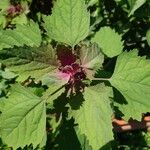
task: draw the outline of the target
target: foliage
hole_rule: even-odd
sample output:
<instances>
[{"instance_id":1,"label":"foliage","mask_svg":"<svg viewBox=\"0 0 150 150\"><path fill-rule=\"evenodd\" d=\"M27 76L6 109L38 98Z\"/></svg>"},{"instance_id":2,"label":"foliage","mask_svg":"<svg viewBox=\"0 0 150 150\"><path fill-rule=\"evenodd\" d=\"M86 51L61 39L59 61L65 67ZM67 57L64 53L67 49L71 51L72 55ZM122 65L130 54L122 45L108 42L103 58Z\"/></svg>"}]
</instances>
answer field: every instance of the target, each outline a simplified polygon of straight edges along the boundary
<instances>
[{"instance_id":1,"label":"foliage","mask_svg":"<svg viewBox=\"0 0 150 150\"><path fill-rule=\"evenodd\" d=\"M141 111L146 112L150 111L149 110L149 104L148 100L150 99L150 93L149 95L150 87L149 83L150 71L150 61L145 59L145 57L141 57L141 58L137 56L137 52L138 51L134 50L129 53L125 52L119 56L117 61L115 70L110 80L111 84L121 92L125 99L125 101L123 101L124 105L122 105L119 107L125 115L127 121L132 115L132 117L137 119L140 120L141 116ZM129 107L124 107L125 105L126 103L128 106ZM136 77L135 75L136 73Z\"/></svg>"},{"instance_id":2,"label":"foliage","mask_svg":"<svg viewBox=\"0 0 150 150\"><path fill-rule=\"evenodd\" d=\"M94 42L98 43L98 44L101 48L103 53L109 57L113 57L119 55L121 52L122 54L123 46L123 42L121 40L122 37L120 36L111 29L112 28L106 27L104 27L99 30L101 31L98 31L95 35L95 37L91 40Z\"/></svg>"},{"instance_id":3,"label":"foliage","mask_svg":"<svg viewBox=\"0 0 150 150\"><path fill-rule=\"evenodd\" d=\"M134 145L124 143L118 139L119 135L113 132L112 117L122 117L127 121L132 118L140 122L142 114L149 113L150 85L150 63L149 59L150 55L150 33L149 24L150 13L143 13L150 9L150 0L140 0L64 0L50 1L10 0L0 1L0 139L0 149L51 149L68 150L72 149L79 150L97 150L122 149L134 149ZM142 136L135 135L143 140L144 144L139 145L139 148L143 147L143 149L149 147L149 133L142 133Z\"/></svg>"},{"instance_id":4,"label":"foliage","mask_svg":"<svg viewBox=\"0 0 150 150\"><path fill-rule=\"evenodd\" d=\"M47 31L50 38L55 40L59 42L65 43L71 46L75 46L77 44L82 40L84 40L87 36L89 32L90 20L89 12L87 12L84 0L78 0L74 1L70 0L66 1L58 0L53 9L53 12L51 16L47 17L46 16L44 20L45 24L45 28Z\"/></svg>"},{"instance_id":5,"label":"foliage","mask_svg":"<svg viewBox=\"0 0 150 150\"><path fill-rule=\"evenodd\" d=\"M0 33L0 37L1 43L0 50L6 48L10 48L16 46L22 46L26 45L34 47L32 46L40 46L41 40L41 36L40 31L37 24L36 24L32 22L28 25L17 25L15 29L13 30L8 29L6 30L1 30Z\"/></svg>"}]
</instances>

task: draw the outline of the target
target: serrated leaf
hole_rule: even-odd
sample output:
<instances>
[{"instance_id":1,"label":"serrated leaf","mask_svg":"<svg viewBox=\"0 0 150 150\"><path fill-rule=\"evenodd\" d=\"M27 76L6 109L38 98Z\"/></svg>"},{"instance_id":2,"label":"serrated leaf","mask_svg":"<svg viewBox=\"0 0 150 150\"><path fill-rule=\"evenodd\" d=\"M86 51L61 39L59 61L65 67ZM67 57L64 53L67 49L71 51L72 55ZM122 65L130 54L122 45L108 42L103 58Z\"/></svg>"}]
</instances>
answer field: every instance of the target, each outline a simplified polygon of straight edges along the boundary
<instances>
[{"instance_id":1,"label":"serrated leaf","mask_svg":"<svg viewBox=\"0 0 150 150\"><path fill-rule=\"evenodd\" d=\"M77 126L75 129L78 139L80 143L81 147L82 150L92 150L92 147L90 146L88 141L85 135L81 134Z\"/></svg>"},{"instance_id":2,"label":"serrated leaf","mask_svg":"<svg viewBox=\"0 0 150 150\"><path fill-rule=\"evenodd\" d=\"M1 128L0 132L2 139L7 145L16 149L20 147L24 147L27 145L33 144L33 147L36 147L42 140L44 136L46 128L46 113L45 102L25 88L18 84L11 86L11 89L9 97L5 100L5 104L3 110L2 108L2 113L0 117L1 122L0 123L0 128Z\"/></svg>"},{"instance_id":3,"label":"serrated leaf","mask_svg":"<svg viewBox=\"0 0 150 150\"><path fill-rule=\"evenodd\" d=\"M23 46L25 45L34 47L32 46L40 46L42 39L41 40L41 35L40 30L37 24L33 22L29 22L31 23L28 25L24 25L18 24L16 28L16 29L11 30L11 29L4 30L0 30L0 50L4 49L5 48L11 48L15 46Z\"/></svg>"},{"instance_id":4,"label":"serrated leaf","mask_svg":"<svg viewBox=\"0 0 150 150\"><path fill-rule=\"evenodd\" d=\"M96 70L101 68L104 61L104 56L101 52L99 48L96 44L91 44L87 45L83 45L80 50L80 56L81 62L83 67L89 69Z\"/></svg>"},{"instance_id":5,"label":"serrated leaf","mask_svg":"<svg viewBox=\"0 0 150 150\"><path fill-rule=\"evenodd\" d=\"M59 42L65 43L69 45L73 46L77 44L82 40L86 38L89 32L90 22L90 16L86 8L85 1L83 0L58 0L55 3L51 16L44 17L45 27L45 28L47 31L49 37Z\"/></svg>"},{"instance_id":6,"label":"serrated leaf","mask_svg":"<svg viewBox=\"0 0 150 150\"><path fill-rule=\"evenodd\" d=\"M110 80L111 84L118 90L120 91L126 100L126 103L121 105L117 104L118 105L120 110L124 113L125 117L126 121L127 120L131 117L140 120L141 118L141 114L144 113L149 112L150 104L149 102L150 98L150 60L149 60L144 57L139 57L138 54L137 50L132 50L134 51L126 52L122 53L118 58L114 73Z\"/></svg>"},{"instance_id":7,"label":"serrated leaf","mask_svg":"<svg viewBox=\"0 0 150 150\"><path fill-rule=\"evenodd\" d=\"M146 34L147 41L149 46L150 46L150 29L149 29Z\"/></svg>"},{"instance_id":8,"label":"serrated leaf","mask_svg":"<svg viewBox=\"0 0 150 150\"><path fill-rule=\"evenodd\" d=\"M55 81L51 78L50 79L51 73L51 72L55 70L57 66L56 55L56 54L53 48L49 45L45 45L38 48L36 47L30 48L32 47L25 47L9 49L4 50L0 52L0 62L4 64L9 70L19 75L20 76L16 79L19 81L23 81L27 79L27 78L31 76L31 77L36 79L36 81L40 81L39 80L43 81L43 84L47 84L48 81L50 83Z\"/></svg>"},{"instance_id":9,"label":"serrated leaf","mask_svg":"<svg viewBox=\"0 0 150 150\"><path fill-rule=\"evenodd\" d=\"M133 15L135 11L143 5L146 1L147 0L128 0L128 2L130 6L130 11L129 16Z\"/></svg>"},{"instance_id":10,"label":"serrated leaf","mask_svg":"<svg viewBox=\"0 0 150 150\"><path fill-rule=\"evenodd\" d=\"M97 150L99 149L110 142L113 138L112 130L111 119L112 111L110 105L110 101L109 97L111 96L111 88L107 87L106 88L103 84L92 87L90 87L86 88L84 94L83 92L83 97L85 101L83 101L83 103L80 108L73 110L69 113L74 117L76 123L78 124L79 131L81 135L85 135L89 143L93 150ZM78 100L79 102L79 96L78 99L72 99L77 101Z\"/></svg>"},{"instance_id":11,"label":"serrated leaf","mask_svg":"<svg viewBox=\"0 0 150 150\"><path fill-rule=\"evenodd\" d=\"M86 74L89 79L93 79L94 74L95 76L96 70L97 70L101 68L104 61L104 56L101 52L97 44L84 44L86 45L81 45L81 48L79 54L80 52L80 58L82 66L86 72Z\"/></svg>"},{"instance_id":12,"label":"serrated leaf","mask_svg":"<svg viewBox=\"0 0 150 150\"><path fill-rule=\"evenodd\" d=\"M102 50L104 54L108 56L109 57L113 57L119 55L121 52L122 54L123 48L122 36L117 33L112 29L109 27L102 27L95 35L93 39L92 40L92 41L97 43Z\"/></svg>"}]
</instances>

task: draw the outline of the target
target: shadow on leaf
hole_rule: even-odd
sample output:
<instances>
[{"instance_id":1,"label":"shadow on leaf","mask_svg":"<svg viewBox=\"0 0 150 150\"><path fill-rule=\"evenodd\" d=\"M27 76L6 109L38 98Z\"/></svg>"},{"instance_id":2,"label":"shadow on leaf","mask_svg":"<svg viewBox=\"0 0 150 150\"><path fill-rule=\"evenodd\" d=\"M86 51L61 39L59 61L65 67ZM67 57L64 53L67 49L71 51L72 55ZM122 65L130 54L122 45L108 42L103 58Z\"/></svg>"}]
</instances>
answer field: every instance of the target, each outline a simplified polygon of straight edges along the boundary
<instances>
[{"instance_id":1,"label":"shadow on leaf","mask_svg":"<svg viewBox=\"0 0 150 150\"><path fill-rule=\"evenodd\" d=\"M72 110L76 110L80 109L80 108L85 100L83 96L82 92L78 92L74 95L71 95L69 99L69 103L71 107Z\"/></svg>"}]
</instances>

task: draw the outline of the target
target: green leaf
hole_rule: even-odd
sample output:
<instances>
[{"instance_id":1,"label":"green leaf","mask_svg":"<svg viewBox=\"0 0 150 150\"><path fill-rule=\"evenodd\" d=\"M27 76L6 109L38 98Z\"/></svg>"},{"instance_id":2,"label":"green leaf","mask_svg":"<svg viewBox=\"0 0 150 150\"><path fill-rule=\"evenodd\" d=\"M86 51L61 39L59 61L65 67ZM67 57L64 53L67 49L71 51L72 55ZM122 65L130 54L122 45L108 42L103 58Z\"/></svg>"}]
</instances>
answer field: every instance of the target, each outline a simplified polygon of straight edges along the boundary
<instances>
[{"instance_id":1,"label":"green leaf","mask_svg":"<svg viewBox=\"0 0 150 150\"><path fill-rule=\"evenodd\" d=\"M0 83L0 97L2 93L7 87L6 82L6 80L2 80L1 78Z\"/></svg>"},{"instance_id":2,"label":"green leaf","mask_svg":"<svg viewBox=\"0 0 150 150\"><path fill-rule=\"evenodd\" d=\"M96 44L90 44L86 45L83 45L80 50L80 56L81 62L83 67L89 69L96 70L101 68L104 61L104 56L101 52L99 48Z\"/></svg>"},{"instance_id":3,"label":"green leaf","mask_svg":"<svg viewBox=\"0 0 150 150\"><path fill-rule=\"evenodd\" d=\"M88 141L85 135L81 134L77 126L75 129L78 139L80 143L81 147L82 150L92 150L92 147L90 146Z\"/></svg>"},{"instance_id":4,"label":"green leaf","mask_svg":"<svg viewBox=\"0 0 150 150\"><path fill-rule=\"evenodd\" d=\"M9 0L0 0L0 11L4 11L10 4Z\"/></svg>"},{"instance_id":5,"label":"green leaf","mask_svg":"<svg viewBox=\"0 0 150 150\"><path fill-rule=\"evenodd\" d=\"M11 72L7 69L3 70L5 71L1 70L0 71L0 76L5 79L10 80L8 79L12 79L18 76L15 75L17 74L15 74Z\"/></svg>"},{"instance_id":6,"label":"green leaf","mask_svg":"<svg viewBox=\"0 0 150 150\"><path fill-rule=\"evenodd\" d=\"M56 55L54 49L49 45L45 45L38 48L36 47L30 48L32 47L25 47L9 49L4 50L0 52L0 62L4 64L9 70L19 75L20 76L16 79L19 81L23 81L27 79L27 78L31 76L31 77L36 79L36 81L40 81L39 80L43 81L43 84L47 84L47 82L51 83L55 81L51 77L51 76L53 77L50 73L55 70L57 66Z\"/></svg>"},{"instance_id":7,"label":"green leaf","mask_svg":"<svg viewBox=\"0 0 150 150\"><path fill-rule=\"evenodd\" d=\"M30 22L30 25L24 25L18 24L16 28L17 29L12 30L10 29L4 30L0 30L0 50L4 49L5 48L11 48L15 46L23 46L25 45L34 47L32 46L40 46L42 39L41 40L41 35L40 30L37 24L33 22Z\"/></svg>"},{"instance_id":8,"label":"green leaf","mask_svg":"<svg viewBox=\"0 0 150 150\"><path fill-rule=\"evenodd\" d=\"M148 147L150 147L150 132L146 132L148 133L143 133L144 135L144 140L145 140Z\"/></svg>"},{"instance_id":9,"label":"green leaf","mask_svg":"<svg viewBox=\"0 0 150 150\"><path fill-rule=\"evenodd\" d=\"M65 43L69 45L74 46L86 38L89 32L90 22L90 16L86 8L85 1L83 0L57 0L57 1L54 6L51 16L44 17L45 24L45 28L50 38L55 40L59 42Z\"/></svg>"},{"instance_id":10,"label":"green leaf","mask_svg":"<svg viewBox=\"0 0 150 150\"><path fill-rule=\"evenodd\" d=\"M130 11L129 16L133 15L135 11L143 5L146 1L147 0L128 0L128 2L130 6Z\"/></svg>"},{"instance_id":11,"label":"green leaf","mask_svg":"<svg viewBox=\"0 0 150 150\"><path fill-rule=\"evenodd\" d=\"M3 92L7 89L8 85L7 81L11 81L9 80L13 79L17 77L16 74L15 74L11 72L7 69L3 69L1 66L1 63L0 66L0 97L2 93Z\"/></svg>"},{"instance_id":12,"label":"green leaf","mask_svg":"<svg viewBox=\"0 0 150 150\"><path fill-rule=\"evenodd\" d=\"M86 0L86 1L88 4L88 6L92 6L98 3L100 1L98 0Z\"/></svg>"},{"instance_id":13,"label":"green leaf","mask_svg":"<svg viewBox=\"0 0 150 150\"><path fill-rule=\"evenodd\" d=\"M88 140L90 147L91 145L93 150L97 150L107 144L113 139L112 128L111 119L112 111L110 105L110 101L109 97L111 96L111 88L107 87L106 87L102 84L95 86L86 88L84 93L83 94L83 98L81 96L75 97L72 101L77 103L81 98L82 102L82 105L80 105L80 108L75 107L74 108L72 104L72 110L70 113L74 118L76 123L78 124L79 131L81 135L85 135L87 140ZM108 150L110 148L109 146ZM83 99L84 99L84 101L82 100Z\"/></svg>"},{"instance_id":14,"label":"green leaf","mask_svg":"<svg viewBox=\"0 0 150 150\"><path fill-rule=\"evenodd\" d=\"M88 78L91 79L93 79L94 74L95 76L96 70L97 70L101 68L104 61L104 56L101 52L97 44L92 44L88 43L88 44L81 45L81 48L79 52L80 52L80 58L82 66L85 70Z\"/></svg>"},{"instance_id":15,"label":"green leaf","mask_svg":"<svg viewBox=\"0 0 150 150\"><path fill-rule=\"evenodd\" d=\"M97 43L98 44L100 48L102 48L103 53L109 57L113 57L119 55L121 52L122 54L123 48L123 42L121 41L122 37L122 36L117 33L112 29L109 27L102 27L95 35L93 39L92 40L92 41Z\"/></svg>"},{"instance_id":16,"label":"green leaf","mask_svg":"<svg viewBox=\"0 0 150 150\"><path fill-rule=\"evenodd\" d=\"M149 46L150 46L150 29L149 29L146 34L147 41Z\"/></svg>"},{"instance_id":17,"label":"green leaf","mask_svg":"<svg viewBox=\"0 0 150 150\"><path fill-rule=\"evenodd\" d=\"M23 25L28 23L28 19L26 14L24 12L22 15L21 13L18 17L17 15L15 18L14 17L11 23L14 24L19 24Z\"/></svg>"},{"instance_id":18,"label":"green leaf","mask_svg":"<svg viewBox=\"0 0 150 150\"><path fill-rule=\"evenodd\" d=\"M131 116L132 118L140 120L141 118L141 114L144 113L149 112L150 104L149 102L150 98L150 60L149 60L144 57L138 57L137 54L138 54L137 50L132 50L134 51L126 52L122 53L118 58L114 73L110 80L111 84L118 90L120 91L126 100L127 101L123 104L116 104L118 105L120 110L125 114L125 119L128 120ZM121 101L120 99L120 103L122 103Z\"/></svg>"},{"instance_id":19,"label":"green leaf","mask_svg":"<svg viewBox=\"0 0 150 150\"><path fill-rule=\"evenodd\" d=\"M3 110L2 108L2 113L0 117L1 122L0 125L1 130L0 132L3 142L7 144L7 145L16 149L20 147L24 147L27 145L33 144L33 147L36 147L42 140L44 136L46 128L46 113L45 102L36 96L31 92L25 88L18 84L11 86L11 89L9 97L5 100L5 104Z\"/></svg>"}]
</instances>

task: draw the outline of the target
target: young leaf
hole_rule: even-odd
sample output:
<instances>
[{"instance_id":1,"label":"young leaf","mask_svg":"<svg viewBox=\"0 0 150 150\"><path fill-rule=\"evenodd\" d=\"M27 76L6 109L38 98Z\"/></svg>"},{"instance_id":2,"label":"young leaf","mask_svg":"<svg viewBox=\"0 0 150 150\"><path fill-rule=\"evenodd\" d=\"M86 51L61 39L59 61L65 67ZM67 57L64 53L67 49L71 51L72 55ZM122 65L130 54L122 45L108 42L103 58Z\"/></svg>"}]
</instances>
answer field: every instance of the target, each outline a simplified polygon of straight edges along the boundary
<instances>
[{"instance_id":1,"label":"young leaf","mask_svg":"<svg viewBox=\"0 0 150 150\"><path fill-rule=\"evenodd\" d=\"M131 10L130 11L129 16L133 15L135 11L143 5L146 1L147 0L128 0Z\"/></svg>"},{"instance_id":2,"label":"young leaf","mask_svg":"<svg viewBox=\"0 0 150 150\"><path fill-rule=\"evenodd\" d=\"M112 113L110 105L110 101L109 97L111 96L111 88L107 87L106 87L102 84L103 85L98 85L93 87L89 87L85 89L85 91L83 95L85 100L80 108L76 110L72 110L70 115L71 115L74 117L75 121L78 125L79 131L81 135L84 134L89 142L89 145L91 145L93 150L97 150L103 146L109 143L113 138L112 132L111 117ZM76 100L78 99L73 99Z\"/></svg>"},{"instance_id":3,"label":"young leaf","mask_svg":"<svg viewBox=\"0 0 150 150\"><path fill-rule=\"evenodd\" d=\"M146 34L147 41L149 46L150 46L150 29L149 29Z\"/></svg>"},{"instance_id":4,"label":"young leaf","mask_svg":"<svg viewBox=\"0 0 150 150\"><path fill-rule=\"evenodd\" d=\"M15 46L23 46L25 45L34 47L32 46L40 46L42 39L41 40L41 35L40 30L37 24L33 22L30 22L30 25L24 25L18 24L16 28L17 29L12 30L10 29L4 30L0 30L0 50L4 49L5 48L11 48Z\"/></svg>"},{"instance_id":5,"label":"young leaf","mask_svg":"<svg viewBox=\"0 0 150 150\"><path fill-rule=\"evenodd\" d=\"M109 27L103 27L100 29L101 30L97 32L92 40L92 41L97 43L98 44L100 48L102 48L103 53L109 57L113 57L119 55L121 52L122 54L123 48L123 42L120 40L122 39L121 35L120 35L113 30Z\"/></svg>"},{"instance_id":6,"label":"young leaf","mask_svg":"<svg viewBox=\"0 0 150 150\"><path fill-rule=\"evenodd\" d=\"M94 70L92 69L96 70L100 69L100 66L101 68L104 61L104 57L99 48L96 44L90 44L88 45L83 45L80 51L80 56L81 62L83 67L89 69Z\"/></svg>"},{"instance_id":7,"label":"young leaf","mask_svg":"<svg viewBox=\"0 0 150 150\"><path fill-rule=\"evenodd\" d=\"M57 66L56 55L53 48L49 45L45 45L38 48L34 47L33 48L29 47L24 47L9 49L4 50L0 52L0 61L8 68L12 71L19 75L20 76L16 79L19 81L23 81L27 79L29 77L35 78L37 81L42 80L40 81L46 82L46 80L50 73L51 72L55 70ZM5 60L4 58L3 56L5 56Z\"/></svg>"},{"instance_id":8,"label":"young leaf","mask_svg":"<svg viewBox=\"0 0 150 150\"><path fill-rule=\"evenodd\" d=\"M97 44L90 44L86 45L82 45L80 51L80 58L82 66L85 69L87 77L90 79L94 78L93 77L94 74L95 76L96 70L97 70L101 68L104 61L104 56L101 52Z\"/></svg>"},{"instance_id":9,"label":"young leaf","mask_svg":"<svg viewBox=\"0 0 150 150\"><path fill-rule=\"evenodd\" d=\"M150 93L149 95L150 89L150 60L146 59L144 58L146 57L139 57L137 56L138 54L137 50L134 50L130 52L125 52L121 54L118 58L114 73L110 80L111 84L122 93L122 94L126 100L126 105L120 105L118 104L120 109L125 115L125 119L127 119L128 120L131 116L132 118L140 120L141 118L141 114L144 113L149 112L150 104L149 102L150 98Z\"/></svg>"},{"instance_id":10,"label":"young leaf","mask_svg":"<svg viewBox=\"0 0 150 150\"><path fill-rule=\"evenodd\" d=\"M57 1L54 6L51 16L44 17L45 24L45 28L50 38L55 40L59 42L65 43L69 45L73 46L77 44L82 40L86 38L89 32L90 22L90 16L86 8L85 1L83 0L57 0Z\"/></svg>"},{"instance_id":11,"label":"young leaf","mask_svg":"<svg viewBox=\"0 0 150 150\"><path fill-rule=\"evenodd\" d=\"M0 134L4 143L5 143L9 146L14 148L12 149L16 149L20 147L24 147L27 145L33 144L33 147L35 147L41 142L43 138L45 133L46 121L46 113L45 102L25 88L18 84L11 86L10 96L5 100L4 108L2 109L2 113L0 117L1 122L0 125L1 131L0 129Z\"/></svg>"}]
</instances>

